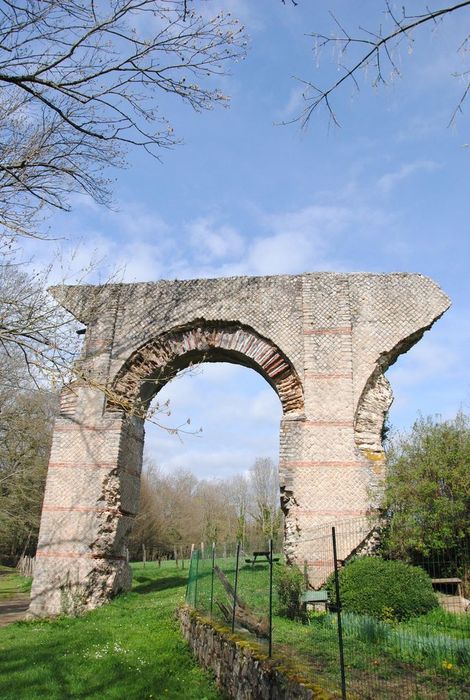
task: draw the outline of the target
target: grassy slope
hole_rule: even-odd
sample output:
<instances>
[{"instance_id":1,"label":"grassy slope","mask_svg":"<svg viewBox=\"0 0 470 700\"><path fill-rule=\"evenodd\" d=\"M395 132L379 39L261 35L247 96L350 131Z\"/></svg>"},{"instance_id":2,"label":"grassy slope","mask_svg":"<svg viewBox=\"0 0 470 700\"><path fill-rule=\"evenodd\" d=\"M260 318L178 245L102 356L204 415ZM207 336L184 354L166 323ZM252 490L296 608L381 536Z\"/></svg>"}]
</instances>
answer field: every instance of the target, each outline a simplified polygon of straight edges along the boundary
<instances>
[{"instance_id":1,"label":"grassy slope","mask_svg":"<svg viewBox=\"0 0 470 700\"><path fill-rule=\"evenodd\" d=\"M210 677L196 665L180 635L174 615L175 608L183 598L186 582L185 573L170 563L159 570L153 563L144 568L135 565L133 591L116 599L111 603L80 618L59 619L45 622L22 622L0 629L0 697L4 700L91 698L103 700L142 700L146 698L163 698L205 700L220 700L220 695Z\"/></svg>"}]
</instances>

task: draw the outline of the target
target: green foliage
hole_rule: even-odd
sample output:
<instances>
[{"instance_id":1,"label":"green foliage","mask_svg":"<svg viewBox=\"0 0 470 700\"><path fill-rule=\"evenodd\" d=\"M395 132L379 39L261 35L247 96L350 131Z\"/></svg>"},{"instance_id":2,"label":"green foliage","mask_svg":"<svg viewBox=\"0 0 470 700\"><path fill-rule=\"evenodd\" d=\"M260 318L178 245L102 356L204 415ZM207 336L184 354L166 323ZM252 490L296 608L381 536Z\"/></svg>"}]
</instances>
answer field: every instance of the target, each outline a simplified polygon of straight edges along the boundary
<instances>
[{"instance_id":1,"label":"green foliage","mask_svg":"<svg viewBox=\"0 0 470 700\"><path fill-rule=\"evenodd\" d=\"M466 638L457 638L451 634L454 621L450 619L453 615L457 619L457 614L448 613L447 623L450 627L440 629L429 624L433 614L429 613L428 624L417 624L415 629L411 624L406 623L391 625L368 615L359 615L352 613L344 613L342 617L343 633L345 638L355 639L375 647L379 646L401 661L416 663L424 662L439 669L456 666L465 667L470 664L470 639ZM330 615L327 619L326 625L334 626L335 618Z\"/></svg>"},{"instance_id":2,"label":"green foliage","mask_svg":"<svg viewBox=\"0 0 470 700\"><path fill-rule=\"evenodd\" d=\"M364 557L353 561L339 572L342 607L344 611L359 614L364 614L387 622L404 620L425 614L438 605L438 600L433 591L431 579L423 569L396 561L388 561L375 557ZM336 602L333 576L326 583L332 601Z\"/></svg>"},{"instance_id":3,"label":"green foliage","mask_svg":"<svg viewBox=\"0 0 470 700\"><path fill-rule=\"evenodd\" d=\"M292 620L303 620L305 616L301 602L301 596L305 586L304 581L304 577L300 569L294 565L284 565L275 568L275 583L278 596L278 612L281 616L286 617Z\"/></svg>"},{"instance_id":4,"label":"green foliage","mask_svg":"<svg viewBox=\"0 0 470 700\"><path fill-rule=\"evenodd\" d=\"M358 615L345 613L342 618L343 630L345 634L353 635L357 638L369 644L382 644L386 641L390 631L390 627L386 622L377 619L368 615Z\"/></svg>"},{"instance_id":5,"label":"green foliage","mask_svg":"<svg viewBox=\"0 0 470 700\"><path fill-rule=\"evenodd\" d=\"M418 634L424 634L430 630L434 633L449 635L459 639L466 639L470 642L470 615L464 612L459 613L451 612L440 607L434 609L424 616L410 620L403 625L407 630L411 630Z\"/></svg>"},{"instance_id":6,"label":"green foliage","mask_svg":"<svg viewBox=\"0 0 470 700\"><path fill-rule=\"evenodd\" d=\"M417 553L429 556L438 551L453 552L461 559L461 553L467 551L470 538L470 419L461 412L453 420L440 421L430 418L420 418L414 425L410 433L394 439L387 451L387 475L381 509L388 524L384 539L384 549L389 555L412 558Z\"/></svg>"}]
</instances>

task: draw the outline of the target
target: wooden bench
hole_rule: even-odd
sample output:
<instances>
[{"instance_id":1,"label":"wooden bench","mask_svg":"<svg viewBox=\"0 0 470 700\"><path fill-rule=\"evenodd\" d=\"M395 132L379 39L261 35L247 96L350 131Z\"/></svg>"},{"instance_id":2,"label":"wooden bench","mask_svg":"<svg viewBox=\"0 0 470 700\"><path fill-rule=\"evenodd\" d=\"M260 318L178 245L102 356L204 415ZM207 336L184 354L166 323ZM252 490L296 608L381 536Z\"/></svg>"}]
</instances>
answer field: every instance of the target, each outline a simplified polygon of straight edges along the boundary
<instances>
[{"instance_id":1,"label":"wooden bench","mask_svg":"<svg viewBox=\"0 0 470 700\"><path fill-rule=\"evenodd\" d=\"M313 604L318 603L325 603L325 604L329 602L328 591L325 589L321 589L319 590L309 590L304 592L301 596L301 600L302 604L307 604L309 603Z\"/></svg>"},{"instance_id":2,"label":"wooden bench","mask_svg":"<svg viewBox=\"0 0 470 700\"><path fill-rule=\"evenodd\" d=\"M315 610L317 605L321 606L321 609L328 610L329 601L328 592L326 589L322 589L318 590L310 590L304 591L301 595L301 603L305 612L308 605L313 605Z\"/></svg>"},{"instance_id":3,"label":"wooden bench","mask_svg":"<svg viewBox=\"0 0 470 700\"><path fill-rule=\"evenodd\" d=\"M270 559L270 552L268 551L254 551L253 554L253 559L245 559L245 562L254 566L258 558L263 557L265 557L267 562L269 563ZM275 563L279 561L279 557L273 557L273 563Z\"/></svg>"}]
</instances>

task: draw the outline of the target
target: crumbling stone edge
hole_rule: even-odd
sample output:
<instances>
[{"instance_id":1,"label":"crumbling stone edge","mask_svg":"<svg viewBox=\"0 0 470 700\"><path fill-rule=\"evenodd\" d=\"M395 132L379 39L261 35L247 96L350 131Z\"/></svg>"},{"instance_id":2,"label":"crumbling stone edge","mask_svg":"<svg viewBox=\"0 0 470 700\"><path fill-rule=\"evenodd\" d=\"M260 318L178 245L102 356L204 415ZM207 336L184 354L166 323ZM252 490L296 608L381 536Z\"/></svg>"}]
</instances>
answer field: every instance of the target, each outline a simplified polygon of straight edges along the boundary
<instances>
[{"instance_id":1,"label":"crumbling stone edge","mask_svg":"<svg viewBox=\"0 0 470 700\"><path fill-rule=\"evenodd\" d=\"M229 698L237 700L250 700L254 698L261 700L331 700L336 696L303 678L296 667L285 659L268 658L260 645L242 639L232 634L228 628L218 625L187 605L182 605L177 612L182 634L199 664L214 673L216 682L221 691Z\"/></svg>"}]
</instances>

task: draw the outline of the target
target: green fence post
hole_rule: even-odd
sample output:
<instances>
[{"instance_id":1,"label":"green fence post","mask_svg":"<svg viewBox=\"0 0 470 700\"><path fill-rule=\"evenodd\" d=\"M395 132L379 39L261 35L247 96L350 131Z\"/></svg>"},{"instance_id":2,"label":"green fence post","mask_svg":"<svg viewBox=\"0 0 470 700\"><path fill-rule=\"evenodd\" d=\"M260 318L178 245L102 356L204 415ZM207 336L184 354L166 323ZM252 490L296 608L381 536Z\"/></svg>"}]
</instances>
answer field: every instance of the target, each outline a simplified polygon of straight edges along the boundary
<instances>
[{"instance_id":1,"label":"green fence post","mask_svg":"<svg viewBox=\"0 0 470 700\"><path fill-rule=\"evenodd\" d=\"M342 700L346 700L346 683L345 674L344 651L342 630L341 607L338 564L335 527L332 527L332 540L334 560L335 582L336 603L337 613L337 620L338 638L340 662L341 682Z\"/></svg>"},{"instance_id":2,"label":"green fence post","mask_svg":"<svg viewBox=\"0 0 470 700\"><path fill-rule=\"evenodd\" d=\"M272 655L272 628L273 606L273 541L271 538L269 541L269 643L268 656L271 657Z\"/></svg>"},{"instance_id":3,"label":"green fence post","mask_svg":"<svg viewBox=\"0 0 470 700\"><path fill-rule=\"evenodd\" d=\"M189 597L189 593L191 581L192 563L192 554L191 556L189 565L189 569L187 582L185 596L185 600L187 604L189 603L188 599Z\"/></svg>"},{"instance_id":4,"label":"green fence post","mask_svg":"<svg viewBox=\"0 0 470 700\"><path fill-rule=\"evenodd\" d=\"M213 610L213 602L214 584L214 580L215 558L215 544L213 541L212 546L212 560L211 583L210 606L210 616L212 620Z\"/></svg>"},{"instance_id":5,"label":"green fence post","mask_svg":"<svg viewBox=\"0 0 470 700\"><path fill-rule=\"evenodd\" d=\"M240 549L240 542L237 543L236 560L236 568L235 572L234 591L233 601L232 622L232 633L234 633L235 624L236 608L237 595L238 579L239 557Z\"/></svg>"},{"instance_id":6,"label":"green fence post","mask_svg":"<svg viewBox=\"0 0 470 700\"><path fill-rule=\"evenodd\" d=\"M197 608L197 595L198 579L199 563L200 555L200 551L196 549L195 555L196 553L196 572L195 579L194 600L194 608L198 609Z\"/></svg>"}]
</instances>

